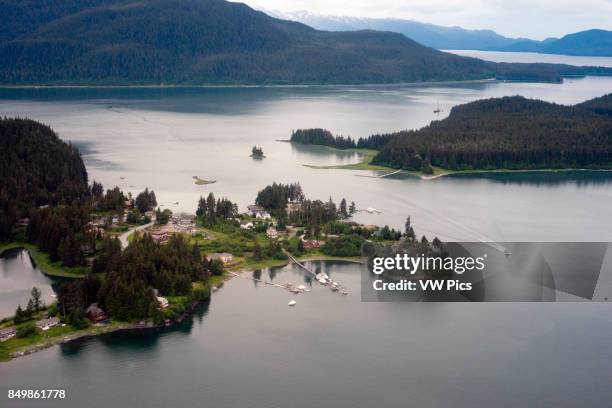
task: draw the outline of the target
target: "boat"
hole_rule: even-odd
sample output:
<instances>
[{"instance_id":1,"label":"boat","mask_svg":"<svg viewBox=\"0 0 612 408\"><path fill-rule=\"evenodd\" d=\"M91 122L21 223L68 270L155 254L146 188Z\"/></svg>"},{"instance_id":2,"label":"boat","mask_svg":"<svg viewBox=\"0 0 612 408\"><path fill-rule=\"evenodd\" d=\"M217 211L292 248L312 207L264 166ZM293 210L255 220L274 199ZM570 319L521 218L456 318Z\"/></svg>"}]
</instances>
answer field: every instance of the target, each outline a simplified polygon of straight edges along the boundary
<instances>
[{"instance_id":1,"label":"boat","mask_svg":"<svg viewBox=\"0 0 612 408\"><path fill-rule=\"evenodd\" d=\"M291 300L290 302L289 300L288 306L295 306L297 302L295 300Z\"/></svg>"},{"instance_id":2,"label":"boat","mask_svg":"<svg viewBox=\"0 0 612 408\"><path fill-rule=\"evenodd\" d=\"M437 107L433 112L437 114L441 112L440 111L439 102L437 102Z\"/></svg>"}]
</instances>

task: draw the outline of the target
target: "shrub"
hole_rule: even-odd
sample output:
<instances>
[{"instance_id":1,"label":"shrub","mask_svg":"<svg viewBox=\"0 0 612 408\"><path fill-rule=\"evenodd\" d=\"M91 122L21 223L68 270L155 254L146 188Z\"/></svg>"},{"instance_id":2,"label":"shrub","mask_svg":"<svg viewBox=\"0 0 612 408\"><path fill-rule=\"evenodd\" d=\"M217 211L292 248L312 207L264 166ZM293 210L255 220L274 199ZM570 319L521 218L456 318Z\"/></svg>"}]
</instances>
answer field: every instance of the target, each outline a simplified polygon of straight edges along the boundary
<instances>
[{"instance_id":1,"label":"shrub","mask_svg":"<svg viewBox=\"0 0 612 408\"><path fill-rule=\"evenodd\" d=\"M36 327L34 322L28 322L17 327L16 330L16 337L21 338L29 337L30 336L35 334L36 332Z\"/></svg>"}]
</instances>

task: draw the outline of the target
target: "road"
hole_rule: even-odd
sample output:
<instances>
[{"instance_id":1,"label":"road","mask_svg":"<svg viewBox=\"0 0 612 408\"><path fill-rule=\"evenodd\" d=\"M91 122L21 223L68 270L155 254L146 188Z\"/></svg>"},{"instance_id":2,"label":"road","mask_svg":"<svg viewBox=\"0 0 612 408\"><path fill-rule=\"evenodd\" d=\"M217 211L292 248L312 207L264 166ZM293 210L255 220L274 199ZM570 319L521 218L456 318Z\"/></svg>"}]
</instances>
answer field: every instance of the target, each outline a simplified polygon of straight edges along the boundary
<instances>
[{"instance_id":1,"label":"road","mask_svg":"<svg viewBox=\"0 0 612 408\"><path fill-rule=\"evenodd\" d=\"M152 221L152 222L139 226L131 228L129 230L122 234L118 237L120 241L122 249L125 249L128 245L129 241L128 240L129 236L134 232L143 230L154 225L155 221Z\"/></svg>"}]
</instances>

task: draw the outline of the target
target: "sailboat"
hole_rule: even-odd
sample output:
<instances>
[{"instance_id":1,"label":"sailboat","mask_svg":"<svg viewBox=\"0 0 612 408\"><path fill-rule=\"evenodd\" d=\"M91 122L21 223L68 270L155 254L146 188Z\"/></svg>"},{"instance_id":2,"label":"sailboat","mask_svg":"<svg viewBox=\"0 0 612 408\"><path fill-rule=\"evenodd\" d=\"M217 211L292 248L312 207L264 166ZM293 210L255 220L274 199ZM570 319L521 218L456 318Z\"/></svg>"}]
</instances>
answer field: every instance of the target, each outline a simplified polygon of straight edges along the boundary
<instances>
[{"instance_id":1,"label":"sailboat","mask_svg":"<svg viewBox=\"0 0 612 408\"><path fill-rule=\"evenodd\" d=\"M439 114L440 113L439 100L437 103L437 108L433 111L435 114Z\"/></svg>"}]
</instances>

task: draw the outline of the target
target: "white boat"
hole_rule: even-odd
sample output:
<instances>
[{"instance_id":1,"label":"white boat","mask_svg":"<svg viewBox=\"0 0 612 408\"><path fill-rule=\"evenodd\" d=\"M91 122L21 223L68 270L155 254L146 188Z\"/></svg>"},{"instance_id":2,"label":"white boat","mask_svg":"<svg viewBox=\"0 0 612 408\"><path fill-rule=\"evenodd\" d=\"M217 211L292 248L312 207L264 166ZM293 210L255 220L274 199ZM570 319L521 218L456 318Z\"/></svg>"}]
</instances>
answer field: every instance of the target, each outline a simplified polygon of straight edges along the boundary
<instances>
[{"instance_id":1,"label":"white boat","mask_svg":"<svg viewBox=\"0 0 612 408\"><path fill-rule=\"evenodd\" d=\"M291 300L290 302L289 300L288 306L295 306L297 302L295 300Z\"/></svg>"}]
</instances>

